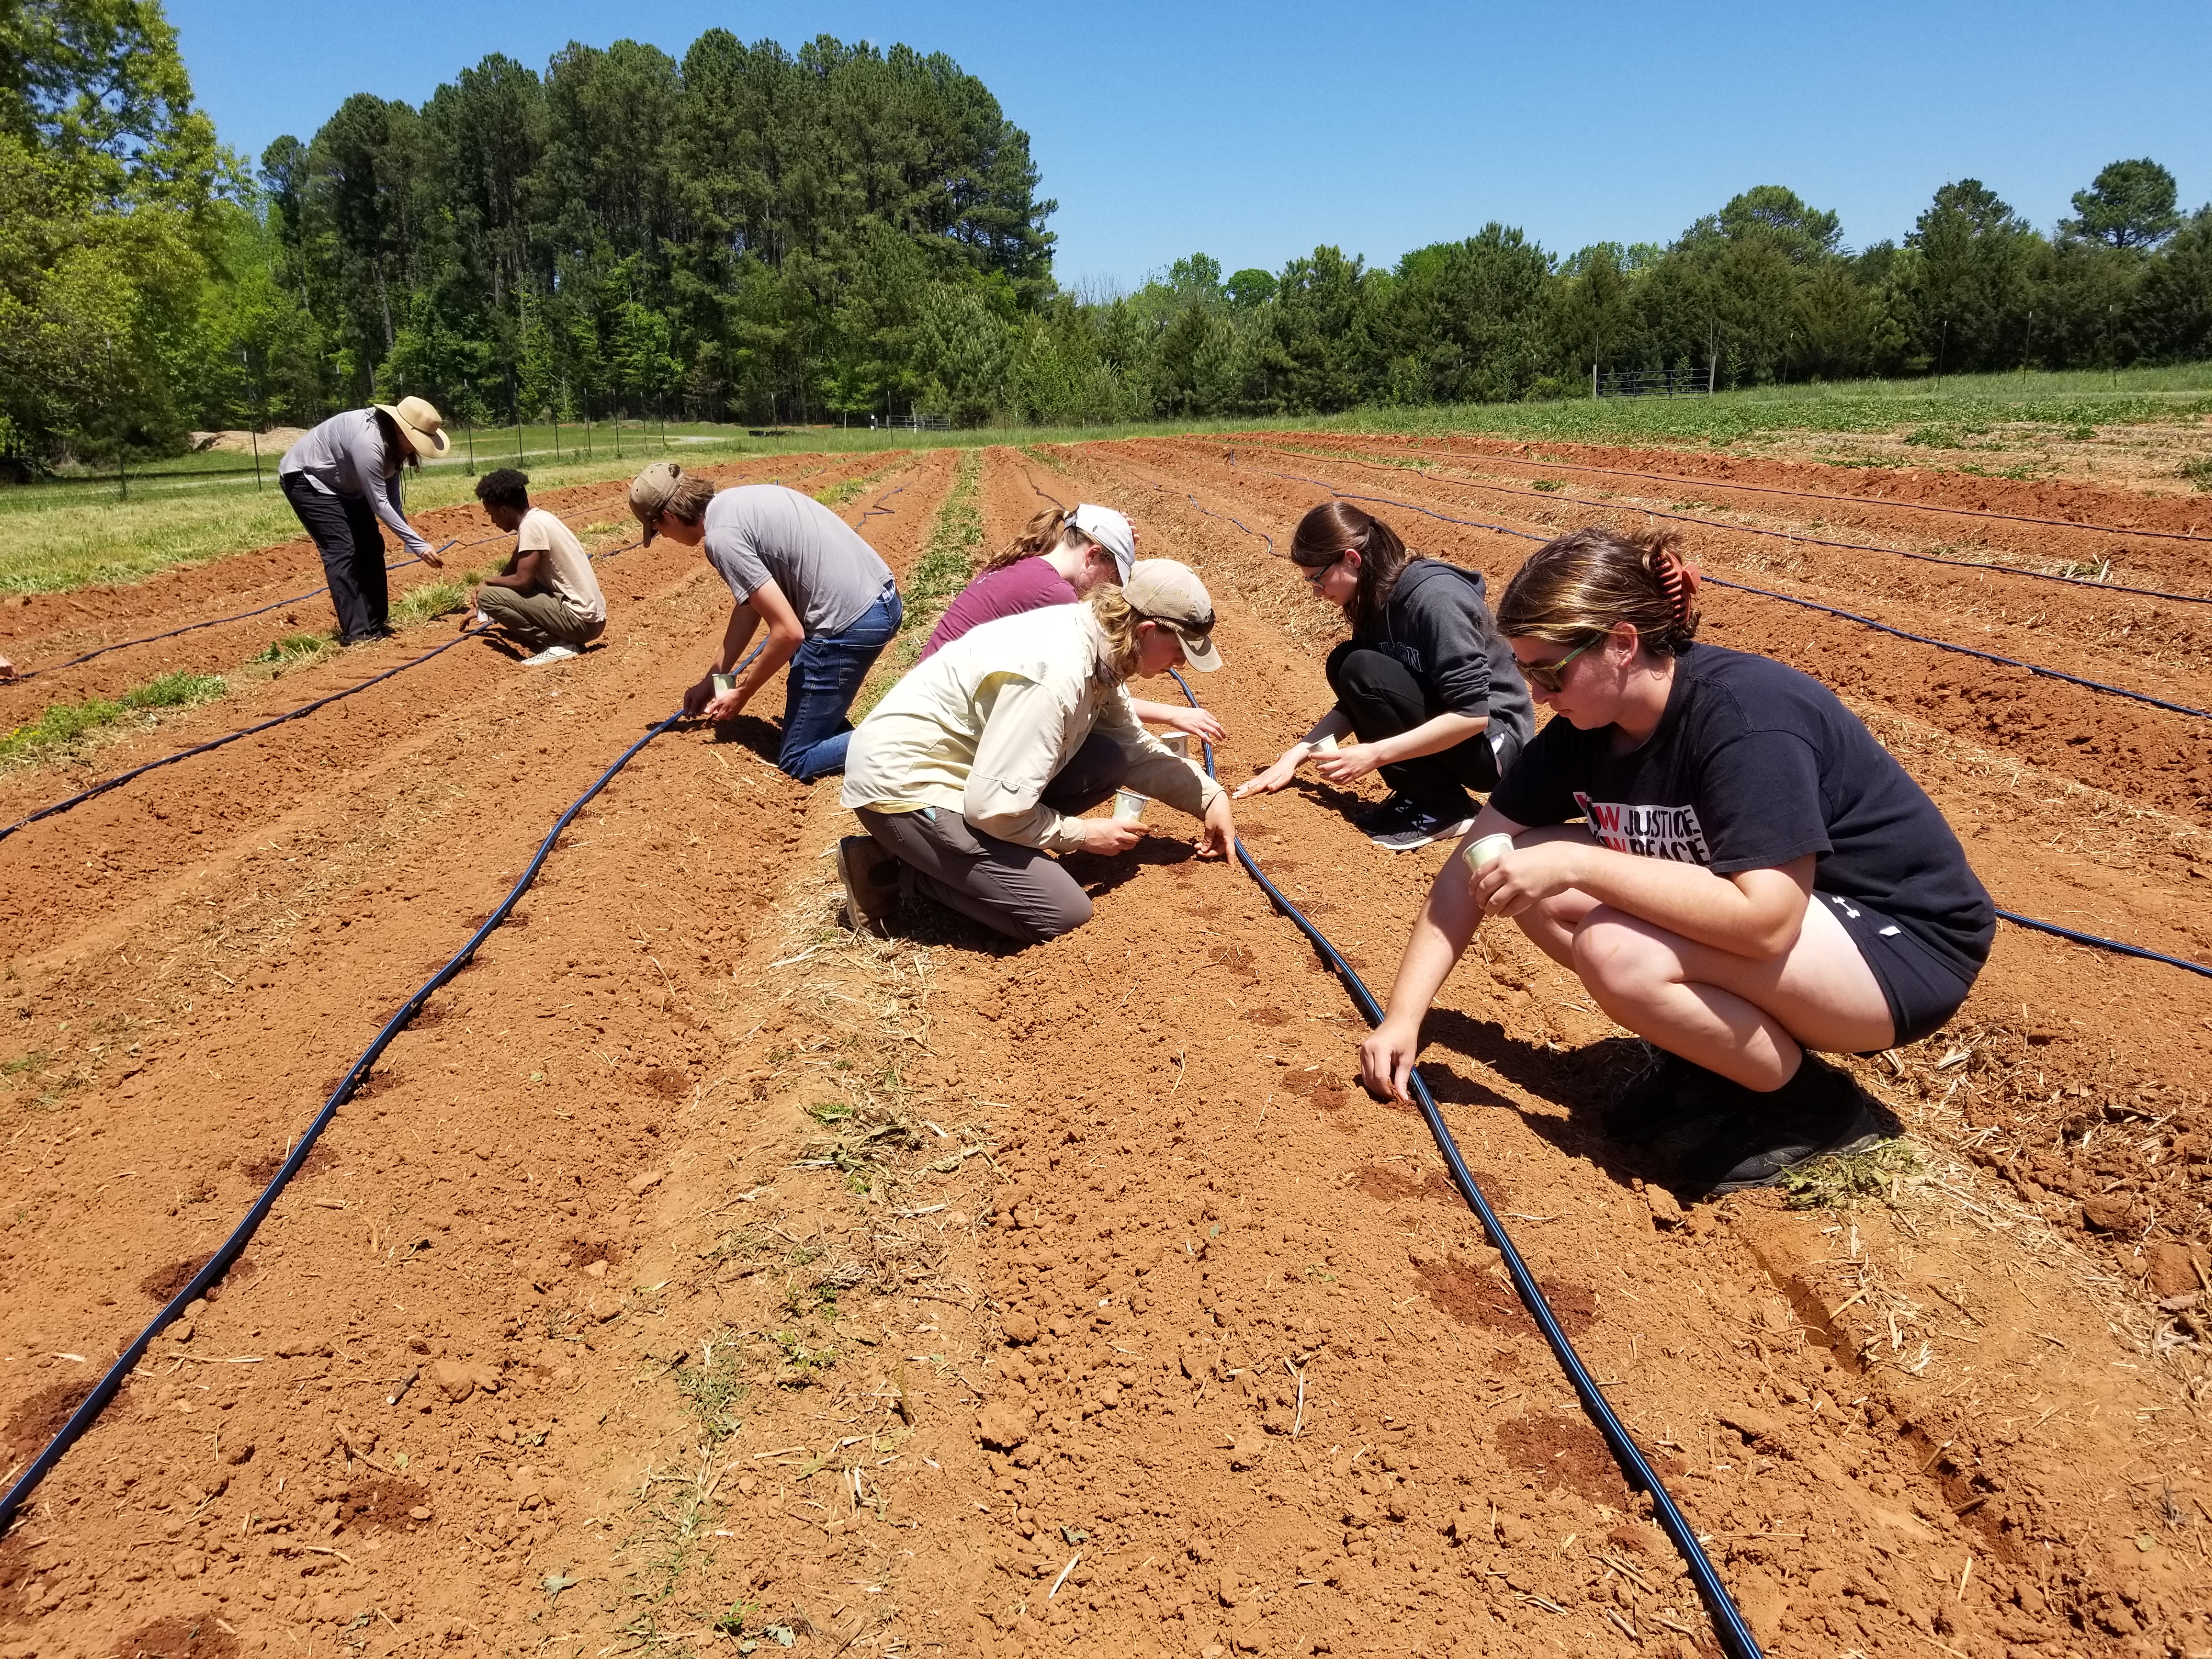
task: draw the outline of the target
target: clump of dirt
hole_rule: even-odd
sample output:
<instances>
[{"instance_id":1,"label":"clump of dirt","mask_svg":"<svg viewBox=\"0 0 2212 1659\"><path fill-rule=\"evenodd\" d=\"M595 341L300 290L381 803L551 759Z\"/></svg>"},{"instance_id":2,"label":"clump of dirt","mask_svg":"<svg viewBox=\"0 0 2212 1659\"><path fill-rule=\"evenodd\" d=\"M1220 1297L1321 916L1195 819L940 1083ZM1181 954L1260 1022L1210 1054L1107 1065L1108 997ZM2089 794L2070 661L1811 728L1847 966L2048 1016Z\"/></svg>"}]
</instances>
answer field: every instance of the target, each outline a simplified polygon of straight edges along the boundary
<instances>
[{"instance_id":1,"label":"clump of dirt","mask_svg":"<svg viewBox=\"0 0 2212 1659\"><path fill-rule=\"evenodd\" d=\"M264 1186L274 1178L289 1152L270 1153L238 1160L234 1167L249 1180ZM295 1178L311 1176L325 1171L335 1163L336 1156L326 1138L319 1139L301 1164Z\"/></svg>"},{"instance_id":2,"label":"clump of dirt","mask_svg":"<svg viewBox=\"0 0 2212 1659\"><path fill-rule=\"evenodd\" d=\"M151 1271L139 1280L138 1287L142 1293L158 1304L165 1304L179 1292L211 1258L210 1254L185 1259Z\"/></svg>"},{"instance_id":3,"label":"clump of dirt","mask_svg":"<svg viewBox=\"0 0 2212 1659\"><path fill-rule=\"evenodd\" d=\"M1385 1166L1370 1165L1362 1169L1352 1183L1357 1189L1383 1202L1399 1202L1422 1197L1456 1205L1460 1200L1459 1194L1449 1179L1439 1172L1428 1171L1418 1181ZM1489 1193L1494 1201L1503 1201L1495 1192Z\"/></svg>"},{"instance_id":4,"label":"clump of dirt","mask_svg":"<svg viewBox=\"0 0 2212 1659\"><path fill-rule=\"evenodd\" d=\"M1278 1027L1288 1022L1291 1017L1282 1010L1267 1007L1261 1007L1243 1011L1242 1017L1245 1022L1267 1027Z\"/></svg>"},{"instance_id":5,"label":"clump of dirt","mask_svg":"<svg viewBox=\"0 0 2212 1659\"><path fill-rule=\"evenodd\" d=\"M1632 1495L1600 1433L1584 1417L1560 1413L1545 1413L1507 1419L1498 1429L1493 1439L1507 1464L1534 1477L1540 1489L1549 1491L1565 1486L1589 1500L1619 1509L1629 1508Z\"/></svg>"},{"instance_id":6,"label":"clump of dirt","mask_svg":"<svg viewBox=\"0 0 2212 1659\"><path fill-rule=\"evenodd\" d=\"M428 1505L427 1488L410 1481L386 1477L351 1487L339 1498L341 1523L354 1528L377 1526L393 1528L410 1527L415 1523L410 1511Z\"/></svg>"},{"instance_id":7,"label":"clump of dirt","mask_svg":"<svg viewBox=\"0 0 2212 1659\"><path fill-rule=\"evenodd\" d=\"M112 1651L114 1659L228 1659L241 1651L236 1637L223 1629L212 1614L198 1619L169 1616L158 1619L122 1638Z\"/></svg>"},{"instance_id":8,"label":"clump of dirt","mask_svg":"<svg viewBox=\"0 0 2212 1659\"><path fill-rule=\"evenodd\" d=\"M603 1240L587 1240L579 1237L569 1241L565 1248L564 1262L570 1268L581 1269L599 1261L613 1265L618 1259L617 1249L612 1243Z\"/></svg>"},{"instance_id":9,"label":"clump of dirt","mask_svg":"<svg viewBox=\"0 0 2212 1659\"><path fill-rule=\"evenodd\" d=\"M1345 1085L1341 1079L1326 1068L1316 1066L1287 1073L1283 1079L1284 1086L1291 1092L1309 1097L1316 1107L1327 1109L1343 1105L1346 1098Z\"/></svg>"},{"instance_id":10,"label":"clump of dirt","mask_svg":"<svg viewBox=\"0 0 2212 1659\"><path fill-rule=\"evenodd\" d=\"M643 1071L638 1074L638 1081L647 1091L664 1098L674 1099L686 1092L690 1085L682 1072L665 1067L657 1067Z\"/></svg>"},{"instance_id":11,"label":"clump of dirt","mask_svg":"<svg viewBox=\"0 0 2212 1659\"><path fill-rule=\"evenodd\" d=\"M155 1304L165 1304L174 1297L212 1258L212 1252L179 1261L149 1273L138 1281L138 1289ZM258 1270L257 1262L250 1256L240 1256L208 1292L207 1300L217 1301L222 1290L236 1279L251 1278Z\"/></svg>"},{"instance_id":12,"label":"clump of dirt","mask_svg":"<svg viewBox=\"0 0 2212 1659\"><path fill-rule=\"evenodd\" d=\"M30 1395L10 1417L4 1431L0 1431L0 1454L11 1462L35 1455L49 1443L91 1392L95 1378L82 1376L53 1383Z\"/></svg>"}]
</instances>

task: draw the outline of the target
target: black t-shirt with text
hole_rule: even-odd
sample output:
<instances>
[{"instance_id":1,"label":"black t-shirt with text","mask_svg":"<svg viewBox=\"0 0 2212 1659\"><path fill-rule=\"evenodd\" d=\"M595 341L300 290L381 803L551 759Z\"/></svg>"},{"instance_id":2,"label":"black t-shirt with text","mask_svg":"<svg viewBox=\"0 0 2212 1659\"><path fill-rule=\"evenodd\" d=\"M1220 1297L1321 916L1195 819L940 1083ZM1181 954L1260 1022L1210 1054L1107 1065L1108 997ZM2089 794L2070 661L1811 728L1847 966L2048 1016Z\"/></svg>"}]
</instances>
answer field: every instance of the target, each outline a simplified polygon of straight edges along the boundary
<instances>
[{"instance_id":1,"label":"black t-shirt with text","mask_svg":"<svg viewBox=\"0 0 2212 1659\"><path fill-rule=\"evenodd\" d=\"M1679 654L1665 712L1651 738L1628 754L1610 753L1611 726L1584 732L1556 717L1527 744L1490 799L1512 822L1533 827L1584 817L1598 842L1617 850L1700 864L1723 876L1815 854L1814 887L1883 913L1970 980L1986 959L1996 927L1993 906L1941 811L1857 719L1820 682L1771 659L1695 643Z\"/></svg>"}]
</instances>

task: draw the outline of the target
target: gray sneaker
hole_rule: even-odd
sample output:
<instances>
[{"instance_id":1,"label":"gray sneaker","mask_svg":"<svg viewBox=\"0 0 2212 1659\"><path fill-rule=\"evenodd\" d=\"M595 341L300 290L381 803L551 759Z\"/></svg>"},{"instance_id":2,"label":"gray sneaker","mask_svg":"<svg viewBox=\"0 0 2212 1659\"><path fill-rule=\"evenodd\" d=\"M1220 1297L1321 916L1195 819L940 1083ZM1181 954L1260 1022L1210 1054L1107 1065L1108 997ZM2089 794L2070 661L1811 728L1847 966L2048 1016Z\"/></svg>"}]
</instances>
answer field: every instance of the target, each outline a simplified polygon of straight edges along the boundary
<instances>
[{"instance_id":1,"label":"gray sneaker","mask_svg":"<svg viewBox=\"0 0 2212 1659\"><path fill-rule=\"evenodd\" d=\"M836 848L836 870L843 889L848 926L854 932L884 933L884 923L899 896L897 860L870 835L842 836Z\"/></svg>"},{"instance_id":2,"label":"gray sneaker","mask_svg":"<svg viewBox=\"0 0 2212 1659\"><path fill-rule=\"evenodd\" d=\"M578 648L560 643L556 643L524 659L521 665L531 666L546 665L579 657L581 653Z\"/></svg>"}]
</instances>

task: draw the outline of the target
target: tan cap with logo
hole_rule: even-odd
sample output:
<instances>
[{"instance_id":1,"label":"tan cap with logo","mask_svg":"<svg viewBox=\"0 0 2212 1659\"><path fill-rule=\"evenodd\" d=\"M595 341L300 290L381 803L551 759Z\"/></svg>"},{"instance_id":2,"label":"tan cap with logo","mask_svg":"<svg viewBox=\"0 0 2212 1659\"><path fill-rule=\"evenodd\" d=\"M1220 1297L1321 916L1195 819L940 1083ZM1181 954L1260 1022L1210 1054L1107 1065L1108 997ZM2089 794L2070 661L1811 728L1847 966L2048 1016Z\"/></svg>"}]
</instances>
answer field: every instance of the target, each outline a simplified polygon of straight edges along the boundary
<instances>
[{"instance_id":1,"label":"tan cap with logo","mask_svg":"<svg viewBox=\"0 0 2212 1659\"><path fill-rule=\"evenodd\" d=\"M1215 619L1210 597L1196 574L1179 562L1170 560L1137 561L1121 591L1126 602L1141 617L1167 625L1176 634L1189 666L1198 671L1211 672L1222 667L1222 660L1211 639Z\"/></svg>"},{"instance_id":2,"label":"tan cap with logo","mask_svg":"<svg viewBox=\"0 0 2212 1659\"><path fill-rule=\"evenodd\" d=\"M681 476L681 468L672 462L660 461L648 465L633 480L629 494L630 509L643 528L643 543L650 544L656 532L659 516L672 495Z\"/></svg>"}]
</instances>

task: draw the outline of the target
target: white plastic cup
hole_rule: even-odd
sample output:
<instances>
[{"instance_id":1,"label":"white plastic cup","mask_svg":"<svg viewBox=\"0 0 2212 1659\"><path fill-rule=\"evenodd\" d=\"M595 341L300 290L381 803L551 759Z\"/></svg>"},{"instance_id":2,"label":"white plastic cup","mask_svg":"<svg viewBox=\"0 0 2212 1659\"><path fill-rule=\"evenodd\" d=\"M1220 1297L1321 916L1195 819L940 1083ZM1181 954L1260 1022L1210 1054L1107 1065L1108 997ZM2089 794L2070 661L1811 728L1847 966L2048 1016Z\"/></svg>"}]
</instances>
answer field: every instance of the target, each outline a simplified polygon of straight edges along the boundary
<instances>
[{"instance_id":1,"label":"white plastic cup","mask_svg":"<svg viewBox=\"0 0 2212 1659\"><path fill-rule=\"evenodd\" d=\"M1150 799L1136 793L1124 789L1115 792L1112 817L1118 821L1139 821Z\"/></svg>"},{"instance_id":2,"label":"white plastic cup","mask_svg":"<svg viewBox=\"0 0 2212 1659\"><path fill-rule=\"evenodd\" d=\"M1164 745L1179 758L1188 759L1188 734L1180 732L1170 732L1161 735L1160 739Z\"/></svg>"},{"instance_id":3,"label":"white plastic cup","mask_svg":"<svg viewBox=\"0 0 2212 1659\"><path fill-rule=\"evenodd\" d=\"M1472 873L1478 876L1488 866L1513 848L1514 843L1512 836L1500 833L1485 836L1476 841L1468 848L1464 856Z\"/></svg>"},{"instance_id":4,"label":"white plastic cup","mask_svg":"<svg viewBox=\"0 0 2212 1659\"><path fill-rule=\"evenodd\" d=\"M1314 747L1315 752L1322 754L1332 754L1337 752L1339 746L1338 738L1333 734L1325 734L1316 741Z\"/></svg>"},{"instance_id":5,"label":"white plastic cup","mask_svg":"<svg viewBox=\"0 0 2212 1659\"><path fill-rule=\"evenodd\" d=\"M715 694L719 696L729 693L736 688L736 676L732 673L723 673L718 672L712 675L712 682Z\"/></svg>"}]
</instances>

